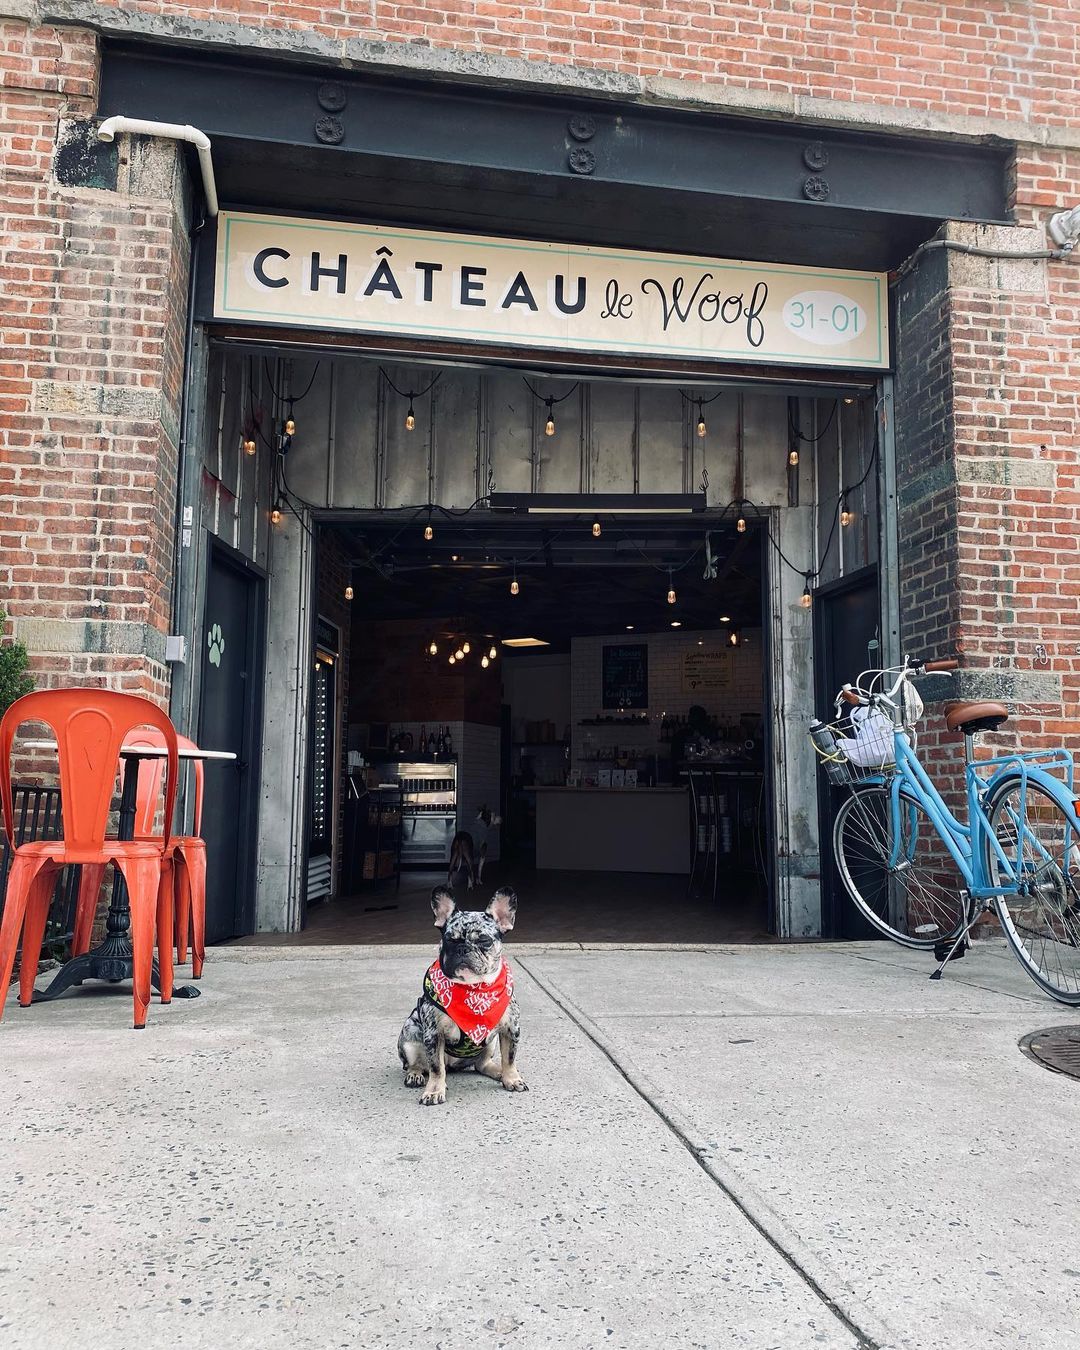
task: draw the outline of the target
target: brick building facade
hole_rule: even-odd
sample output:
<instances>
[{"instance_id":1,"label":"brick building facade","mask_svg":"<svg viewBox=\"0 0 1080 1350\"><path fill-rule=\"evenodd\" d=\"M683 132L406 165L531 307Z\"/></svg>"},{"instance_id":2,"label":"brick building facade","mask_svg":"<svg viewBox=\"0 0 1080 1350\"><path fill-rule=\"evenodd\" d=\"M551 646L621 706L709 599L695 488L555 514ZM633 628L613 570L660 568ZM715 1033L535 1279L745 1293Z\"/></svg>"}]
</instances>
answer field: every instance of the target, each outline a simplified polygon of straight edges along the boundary
<instances>
[{"instance_id":1,"label":"brick building facade","mask_svg":"<svg viewBox=\"0 0 1080 1350\"><path fill-rule=\"evenodd\" d=\"M1048 743L1075 738L1080 687L1080 449L1078 445L1080 270L1077 259L1009 258L1047 250L1046 218L1080 201L1080 33L1067 3L827 3L817 0L649 5L608 0L546 0L529 7L491 0L439 5L374 3L355 12L312 5L201 4L148 0L122 6L93 0L0 0L0 597L42 683L104 683L170 699L165 635L184 629L180 617L185 490L177 468L200 435L205 411L184 398L185 364L205 362L200 332L189 334L187 294L197 178L172 141L129 136L103 148L92 133L100 107L103 53L123 44L173 54L238 57L272 77L285 68L568 98L602 107L651 109L938 145L999 147L1008 157L1010 223L943 222L937 236L962 248L930 248L895 262L895 448L899 618L904 646L933 655L959 651L970 668L962 692L996 694L1020 706L1007 731ZM899 195L918 192L916 181L891 185ZM1001 257L965 254L970 245Z\"/></svg>"}]
</instances>

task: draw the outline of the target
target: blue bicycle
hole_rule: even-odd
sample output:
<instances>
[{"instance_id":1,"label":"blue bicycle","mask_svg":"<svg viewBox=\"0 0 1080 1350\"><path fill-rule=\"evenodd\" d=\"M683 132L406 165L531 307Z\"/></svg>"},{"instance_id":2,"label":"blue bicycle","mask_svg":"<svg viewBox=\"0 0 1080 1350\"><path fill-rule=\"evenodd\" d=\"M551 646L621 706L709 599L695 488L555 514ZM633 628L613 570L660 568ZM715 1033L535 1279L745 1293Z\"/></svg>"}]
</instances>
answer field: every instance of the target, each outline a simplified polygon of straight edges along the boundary
<instances>
[{"instance_id":1,"label":"blue bicycle","mask_svg":"<svg viewBox=\"0 0 1080 1350\"><path fill-rule=\"evenodd\" d=\"M956 816L918 758L915 726L924 708L911 679L919 674L957 669L955 660L920 663L907 658L901 667L868 671L838 693L834 723L812 722L810 734L830 780L853 789L836 814L833 836L835 858L845 886L862 915L884 935L911 948L936 949L941 961L932 978L940 978L946 962L963 949L968 934L983 913L995 912L1008 943L1026 971L1046 993L1065 1004L1080 1005L1080 819L1071 754L1063 749L1008 754L975 761L974 734L998 729L1008 718L1007 708L991 701L947 704L945 724L965 737L963 796L967 819Z\"/></svg>"}]
</instances>

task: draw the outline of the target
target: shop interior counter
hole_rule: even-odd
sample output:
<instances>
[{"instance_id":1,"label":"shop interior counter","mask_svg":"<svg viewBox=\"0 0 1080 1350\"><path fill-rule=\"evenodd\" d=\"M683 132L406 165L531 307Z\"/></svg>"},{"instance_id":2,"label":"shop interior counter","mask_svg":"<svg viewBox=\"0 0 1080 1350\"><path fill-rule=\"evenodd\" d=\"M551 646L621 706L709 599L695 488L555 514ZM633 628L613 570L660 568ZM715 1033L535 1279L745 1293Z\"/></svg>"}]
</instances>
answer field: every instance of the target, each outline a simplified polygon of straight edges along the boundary
<instances>
[{"instance_id":1,"label":"shop interior counter","mask_svg":"<svg viewBox=\"0 0 1080 1350\"><path fill-rule=\"evenodd\" d=\"M627 788L538 786L529 790L536 793L536 867L540 869L687 874L690 851L689 816L686 788L669 786Z\"/></svg>"}]
</instances>

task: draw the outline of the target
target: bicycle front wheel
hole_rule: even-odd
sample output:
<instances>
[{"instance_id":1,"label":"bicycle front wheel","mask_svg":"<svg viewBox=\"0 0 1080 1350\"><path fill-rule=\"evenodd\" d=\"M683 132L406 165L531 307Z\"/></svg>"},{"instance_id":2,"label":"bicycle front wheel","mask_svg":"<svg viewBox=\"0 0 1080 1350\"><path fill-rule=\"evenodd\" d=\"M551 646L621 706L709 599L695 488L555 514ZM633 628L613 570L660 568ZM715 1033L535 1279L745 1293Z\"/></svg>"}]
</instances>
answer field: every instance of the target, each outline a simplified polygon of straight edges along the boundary
<instances>
[{"instance_id":1,"label":"bicycle front wheel","mask_svg":"<svg viewBox=\"0 0 1080 1350\"><path fill-rule=\"evenodd\" d=\"M1024 968L1043 990L1062 1003L1080 1006L1080 821L1045 788L1018 776L1004 780L987 799L986 812L993 832L1010 866L1007 872L987 839L986 844L987 874L998 887L1016 887L1016 893L997 897L996 906L1005 936Z\"/></svg>"},{"instance_id":2,"label":"bicycle front wheel","mask_svg":"<svg viewBox=\"0 0 1080 1350\"><path fill-rule=\"evenodd\" d=\"M894 818L890 789L878 785L855 790L839 809L834 826L834 853L845 888L864 917L885 936L910 948L927 949L958 934L965 918L961 883L955 863L923 807L913 799L900 795L899 819Z\"/></svg>"}]
</instances>

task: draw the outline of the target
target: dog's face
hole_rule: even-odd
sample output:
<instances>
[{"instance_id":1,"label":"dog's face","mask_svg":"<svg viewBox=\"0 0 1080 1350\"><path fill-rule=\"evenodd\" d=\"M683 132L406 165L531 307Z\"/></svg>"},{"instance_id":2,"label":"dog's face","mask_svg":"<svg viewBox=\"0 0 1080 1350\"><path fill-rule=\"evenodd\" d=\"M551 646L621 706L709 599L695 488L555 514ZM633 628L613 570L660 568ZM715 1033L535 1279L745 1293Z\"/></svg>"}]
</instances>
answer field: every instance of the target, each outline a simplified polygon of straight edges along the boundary
<instances>
[{"instance_id":1,"label":"dog's face","mask_svg":"<svg viewBox=\"0 0 1080 1350\"><path fill-rule=\"evenodd\" d=\"M448 979L463 983L486 983L496 976L502 960L502 935L513 928L516 916L517 898L514 892L504 888L497 891L485 911L458 910L448 887L440 886L434 889L431 900L436 925L443 933L440 949L440 964Z\"/></svg>"}]
</instances>

